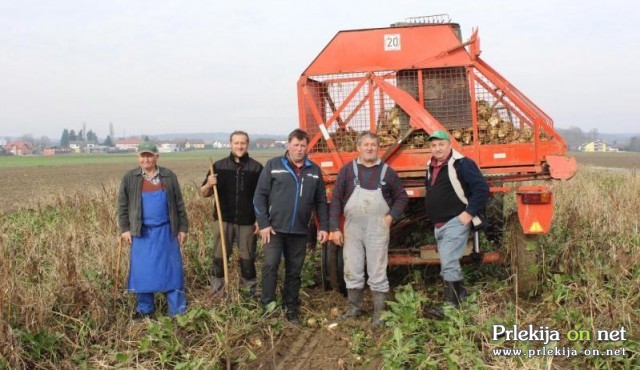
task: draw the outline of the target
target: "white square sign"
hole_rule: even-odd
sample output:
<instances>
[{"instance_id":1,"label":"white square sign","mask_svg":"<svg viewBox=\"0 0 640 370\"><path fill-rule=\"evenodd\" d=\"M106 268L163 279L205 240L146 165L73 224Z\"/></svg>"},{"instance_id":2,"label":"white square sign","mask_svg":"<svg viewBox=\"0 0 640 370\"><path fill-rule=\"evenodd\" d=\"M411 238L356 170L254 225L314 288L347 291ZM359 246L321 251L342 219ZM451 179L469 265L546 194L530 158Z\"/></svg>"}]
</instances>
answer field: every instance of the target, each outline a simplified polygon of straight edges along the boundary
<instances>
[{"instance_id":1,"label":"white square sign","mask_svg":"<svg viewBox=\"0 0 640 370\"><path fill-rule=\"evenodd\" d=\"M385 34L384 37L384 50L387 51L397 51L401 50L401 39L400 34Z\"/></svg>"}]
</instances>

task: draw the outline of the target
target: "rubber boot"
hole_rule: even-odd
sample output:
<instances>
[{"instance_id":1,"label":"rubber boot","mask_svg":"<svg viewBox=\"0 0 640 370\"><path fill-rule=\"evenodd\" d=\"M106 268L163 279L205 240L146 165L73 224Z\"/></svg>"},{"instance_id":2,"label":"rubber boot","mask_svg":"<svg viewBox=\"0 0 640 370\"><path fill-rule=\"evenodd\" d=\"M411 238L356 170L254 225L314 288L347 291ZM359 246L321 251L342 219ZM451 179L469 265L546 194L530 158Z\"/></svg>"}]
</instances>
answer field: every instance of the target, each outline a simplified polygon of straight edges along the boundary
<instances>
[{"instance_id":1,"label":"rubber boot","mask_svg":"<svg viewBox=\"0 0 640 370\"><path fill-rule=\"evenodd\" d=\"M348 300L349 306L345 313L340 317L340 321L361 316L363 311L361 310L363 299L363 289L347 289L348 296Z\"/></svg>"},{"instance_id":2,"label":"rubber boot","mask_svg":"<svg viewBox=\"0 0 640 370\"><path fill-rule=\"evenodd\" d=\"M285 316L288 322L289 321L291 324L296 325L300 325L299 313L299 309L297 307L295 308L285 308Z\"/></svg>"},{"instance_id":3,"label":"rubber boot","mask_svg":"<svg viewBox=\"0 0 640 370\"><path fill-rule=\"evenodd\" d=\"M211 289L214 297L221 297L224 293L224 279L223 262L223 258L214 258L213 262L212 275L210 279Z\"/></svg>"},{"instance_id":4,"label":"rubber boot","mask_svg":"<svg viewBox=\"0 0 640 370\"><path fill-rule=\"evenodd\" d=\"M372 326L375 328L379 327L382 323L381 316L382 312L386 309L386 292L378 292L372 291L372 297L374 309L373 315Z\"/></svg>"},{"instance_id":5,"label":"rubber boot","mask_svg":"<svg viewBox=\"0 0 640 370\"><path fill-rule=\"evenodd\" d=\"M465 301L467 297L467 293L465 288L464 285L464 280L459 280L461 281L457 281L453 282L453 287L457 301L456 307L461 303Z\"/></svg>"},{"instance_id":6,"label":"rubber boot","mask_svg":"<svg viewBox=\"0 0 640 370\"><path fill-rule=\"evenodd\" d=\"M424 307L423 314L427 317L440 320L445 317L444 305L447 305L456 308L458 307L460 303L466 299L466 291L463 284L462 280L453 282L449 281L444 281L444 304L443 306L431 307Z\"/></svg>"},{"instance_id":7,"label":"rubber boot","mask_svg":"<svg viewBox=\"0 0 640 370\"><path fill-rule=\"evenodd\" d=\"M257 291L257 282L255 264L253 259L240 259L241 279L242 292L248 297L251 298L256 297Z\"/></svg>"},{"instance_id":8,"label":"rubber boot","mask_svg":"<svg viewBox=\"0 0 640 370\"><path fill-rule=\"evenodd\" d=\"M459 303L458 297L456 293L455 286L455 282L445 281L444 284L444 303L450 305L454 307L458 307Z\"/></svg>"}]
</instances>

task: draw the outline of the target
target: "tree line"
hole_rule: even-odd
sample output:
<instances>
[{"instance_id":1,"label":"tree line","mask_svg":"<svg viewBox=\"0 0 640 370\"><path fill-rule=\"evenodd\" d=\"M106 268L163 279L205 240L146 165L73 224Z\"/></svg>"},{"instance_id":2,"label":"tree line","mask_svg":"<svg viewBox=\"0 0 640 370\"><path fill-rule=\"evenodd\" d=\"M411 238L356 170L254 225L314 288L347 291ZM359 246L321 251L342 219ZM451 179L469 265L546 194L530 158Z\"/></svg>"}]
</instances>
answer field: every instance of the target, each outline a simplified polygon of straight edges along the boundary
<instances>
[{"instance_id":1,"label":"tree line","mask_svg":"<svg viewBox=\"0 0 640 370\"><path fill-rule=\"evenodd\" d=\"M62 133L60 141L60 147L68 148L70 143L79 141L86 142L99 143L99 139L97 135L91 129L86 132L86 136L82 129L77 132L73 129L69 130L65 128ZM115 146L113 140L109 134L101 144L103 145L111 147Z\"/></svg>"}]
</instances>

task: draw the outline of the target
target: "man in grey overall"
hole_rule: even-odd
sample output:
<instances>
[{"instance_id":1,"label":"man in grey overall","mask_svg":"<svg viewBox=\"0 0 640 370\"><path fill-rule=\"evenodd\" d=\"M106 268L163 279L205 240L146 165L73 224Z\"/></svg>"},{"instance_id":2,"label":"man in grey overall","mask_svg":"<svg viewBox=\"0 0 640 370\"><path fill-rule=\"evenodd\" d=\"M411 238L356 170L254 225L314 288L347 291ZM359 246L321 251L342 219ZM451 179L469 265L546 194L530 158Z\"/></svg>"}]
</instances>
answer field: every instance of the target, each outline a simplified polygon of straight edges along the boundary
<instances>
[{"instance_id":1,"label":"man in grey overall","mask_svg":"<svg viewBox=\"0 0 640 370\"><path fill-rule=\"evenodd\" d=\"M368 284L371 290L374 309L372 324L375 328L381 324L380 315L385 307L386 294L390 290L387 276L388 250L391 223L401 216L408 202L408 197L396 172L378 158L379 140L377 134L365 132L358 136L357 145L359 157L343 166L339 172L336 183L333 189L330 207L330 220L331 240L338 246L344 245L344 276L348 293L349 307L341 319L356 317L361 315L365 279L364 268L366 262L368 277ZM340 230L340 217L343 213L345 217L344 236Z\"/></svg>"}]
</instances>

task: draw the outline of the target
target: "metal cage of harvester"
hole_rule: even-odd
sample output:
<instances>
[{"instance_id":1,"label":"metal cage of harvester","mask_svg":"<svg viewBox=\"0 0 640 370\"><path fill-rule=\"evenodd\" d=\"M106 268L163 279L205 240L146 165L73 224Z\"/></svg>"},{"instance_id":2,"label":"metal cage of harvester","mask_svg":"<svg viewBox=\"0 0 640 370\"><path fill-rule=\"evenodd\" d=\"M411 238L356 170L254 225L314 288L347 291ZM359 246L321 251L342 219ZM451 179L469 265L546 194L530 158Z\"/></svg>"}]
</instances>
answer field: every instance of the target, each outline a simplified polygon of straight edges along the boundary
<instances>
[{"instance_id":1,"label":"metal cage of harvester","mask_svg":"<svg viewBox=\"0 0 640 370\"><path fill-rule=\"evenodd\" d=\"M553 120L496 71L480 58L480 42L477 29L466 42L462 40L459 24L451 23L447 15L411 18L386 28L339 31L299 78L298 87L299 125L310 135L309 156L322 167L329 192L341 166L357 157L356 136L364 131L376 132L380 138L380 157L397 171L410 197L414 198L411 212L392 229L392 243L389 250L389 265L439 263L435 245L395 245L394 240L411 240L400 229L413 229L426 217L419 210L425 193L424 182L426 164L431 155L426 138L435 130L448 130L454 148L477 163L490 184L493 198L501 200L503 192L516 191L519 217L506 221L506 230L514 231L509 248L514 256L520 256L520 249L532 250L536 235L548 232L553 214L553 195L547 186L522 184L530 180L568 179L576 172L575 159L565 156L567 148L565 141L553 130ZM323 275L328 286L337 287L341 278L339 250L329 244L323 252ZM479 250L477 233L465 258L488 262L505 262L505 253L498 251L484 253ZM535 278L522 276L521 284L525 289L526 281ZM393 239L394 231L403 237Z\"/></svg>"}]
</instances>

